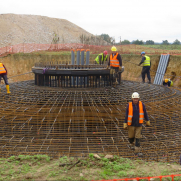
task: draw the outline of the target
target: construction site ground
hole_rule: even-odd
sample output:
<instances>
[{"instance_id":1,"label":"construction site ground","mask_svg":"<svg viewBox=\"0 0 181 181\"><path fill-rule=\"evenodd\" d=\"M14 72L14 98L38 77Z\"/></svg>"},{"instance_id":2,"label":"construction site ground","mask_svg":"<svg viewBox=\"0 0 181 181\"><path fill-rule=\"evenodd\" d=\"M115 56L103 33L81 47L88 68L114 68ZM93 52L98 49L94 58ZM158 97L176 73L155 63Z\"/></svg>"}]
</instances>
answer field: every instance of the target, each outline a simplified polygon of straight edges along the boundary
<instances>
[{"instance_id":1,"label":"construction site ground","mask_svg":"<svg viewBox=\"0 0 181 181\"><path fill-rule=\"evenodd\" d=\"M36 155L32 156L26 155L12 156L8 158L1 158L0 161L0 180L32 180L36 181L41 180L76 180L80 181L91 180L102 180L126 178L130 178L141 177L165 175L177 174L181 174L181 166L175 163L172 164L160 162L148 162L141 160L137 157L133 160L116 156L110 155L105 158L107 156L102 154L96 155L90 153L88 157L68 157L64 156L57 159L52 159L46 155ZM181 177L176 177L173 179L178 181L181 180ZM163 178L162 181L171 180L171 178ZM153 179L156 181L161 179Z\"/></svg>"},{"instance_id":2,"label":"construction site ground","mask_svg":"<svg viewBox=\"0 0 181 181\"><path fill-rule=\"evenodd\" d=\"M2 92L0 108L1 110L1 139L0 180L102 180L151 176L181 174L181 166L179 165L180 147L180 99L181 95L180 90L181 85L180 72L181 56L171 56L167 69L166 74L170 75L173 70L177 76L174 83L174 88L145 84L141 84L141 67L134 66L140 62L140 55L122 55L125 70L122 77L123 81L121 86L115 89L109 88L85 91L87 90L78 91L75 95L75 90L59 90L50 88L34 87L33 74L31 74L15 77L14 76L31 71L31 67L37 62L46 61L50 61L54 62L59 61L63 63L70 59L70 53L60 55L53 52L31 54L13 54L1 58L1 62L7 66L11 92L11 96L6 94L5 86L2 84ZM46 155L34 155L37 154L45 154L49 148L50 155L55 153L53 151L59 148L63 149L62 145L56 142L57 136L62 136L64 132L59 131L57 127L47 127L50 125L44 125L36 124L44 121L44 116L52 119L50 123L54 126L54 116L50 117L49 113L54 111L53 107L55 107L55 116L61 105L65 105L62 110L62 115L72 111L71 115L75 114L73 102L76 102L77 117L85 113L91 118L88 123L95 128L95 123L99 117L100 127L106 138L105 140L98 134L89 134L85 136L82 131L82 138L86 144L91 144L84 149L90 154L86 157L79 157L79 155L72 157L56 154L60 157L53 158ZM128 149L127 142L124 136L127 132L121 129L125 114L125 107L130 98L131 93L136 90L141 93L142 99L146 104L150 118L151 118L152 128L144 128L144 136L142 145L144 153L144 158L138 158ZM76 150L84 146L75 141L83 141L77 136L73 138L65 132L71 138L64 145L67 153L71 151L76 155ZM99 158L92 153L90 147L94 150L108 148L112 150L112 154L117 152L116 148L114 144L118 145L118 150L124 157L105 158L107 149L105 150L104 154L99 154ZM151 55L152 63L151 74L153 82L160 56L158 55ZM116 128L117 118L119 116L121 133ZM90 55L90 61L93 62L96 55ZM71 127L73 131L79 123L75 121L75 125ZM103 127L103 124L102 117L106 124L107 128ZM78 104L82 101L84 109ZM116 138L121 135L122 139L118 140ZM181 178L177 177L173 180L181 180ZM112 119L111 124L107 125L110 121L108 118ZM83 123L81 128L86 128ZM100 140L103 147L100 148ZM50 132L52 137L48 138ZM61 117L60 122L65 118ZM41 132L36 130L44 130ZM47 105L47 108L42 107ZM102 106L100 106L100 99ZM65 131L67 129L65 124ZM170 180L166 178L164 180Z\"/></svg>"}]
</instances>

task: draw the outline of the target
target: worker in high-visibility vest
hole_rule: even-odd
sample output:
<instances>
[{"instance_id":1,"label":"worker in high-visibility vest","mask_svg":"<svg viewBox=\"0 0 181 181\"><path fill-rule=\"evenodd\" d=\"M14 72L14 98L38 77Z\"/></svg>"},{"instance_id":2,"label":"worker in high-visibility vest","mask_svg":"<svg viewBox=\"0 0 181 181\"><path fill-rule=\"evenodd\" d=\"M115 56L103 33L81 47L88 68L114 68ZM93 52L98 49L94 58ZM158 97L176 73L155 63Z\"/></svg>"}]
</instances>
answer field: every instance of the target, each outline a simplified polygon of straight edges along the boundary
<instances>
[{"instance_id":1,"label":"worker in high-visibility vest","mask_svg":"<svg viewBox=\"0 0 181 181\"><path fill-rule=\"evenodd\" d=\"M165 86L172 87L173 85L173 81L170 79L164 79L163 82L164 87Z\"/></svg>"},{"instance_id":2,"label":"worker in high-visibility vest","mask_svg":"<svg viewBox=\"0 0 181 181\"><path fill-rule=\"evenodd\" d=\"M7 75L7 70L5 66L4 67L3 63L0 63L0 81L1 83L1 78L3 78L6 85L7 93L11 93L9 89L9 85ZM0 90L1 92L1 88Z\"/></svg>"},{"instance_id":3,"label":"worker in high-visibility vest","mask_svg":"<svg viewBox=\"0 0 181 181\"><path fill-rule=\"evenodd\" d=\"M145 83L145 74L147 74L147 77L149 81L148 83L150 84L151 82L150 70L151 64L150 57L145 55L145 52L141 52L142 59L140 63L139 62L139 67L143 62L143 66L141 74L142 74L142 82Z\"/></svg>"},{"instance_id":4,"label":"worker in high-visibility vest","mask_svg":"<svg viewBox=\"0 0 181 181\"><path fill-rule=\"evenodd\" d=\"M104 61L105 63L108 59L108 57L107 53L108 55L107 51L103 51L105 52L101 53L96 57L95 62L97 64L104 64Z\"/></svg>"},{"instance_id":5,"label":"worker in high-visibility vest","mask_svg":"<svg viewBox=\"0 0 181 181\"><path fill-rule=\"evenodd\" d=\"M140 97L138 93L136 92L135 91L132 95L132 102L129 102L127 106L126 111L125 122L123 123L123 127L124 129L128 129L128 133L129 141L132 146L131 145L131 149L134 149L136 153L139 153L140 149L140 140L141 136L142 126L144 119L146 120L146 125L149 126L150 126L150 122L147 114L145 104L140 101L139 100ZM134 140L135 142L135 147L134 144Z\"/></svg>"},{"instance_id":6,"label":"worker in high-visibility vest","mask_svg":"<svg viewBox=\"0 0 181 181\"><path fill-rule=\"evenodd\" d=\"M117 73L120 71L122 71L122 60L121 56L117 51L117 49L114 45L111 49L111 51L112 51L110 56L109 57L108 65L107 68L111 67L109 68L111 69L110 72L111 75L115 74L116 76L116 84L117 82L117 78L121 79L121 77L121 73L120 75ZM110 78L113 79L113 77ZM120 76L119 78L118 76L119 76Z\"/></svg>"}]
</instances>

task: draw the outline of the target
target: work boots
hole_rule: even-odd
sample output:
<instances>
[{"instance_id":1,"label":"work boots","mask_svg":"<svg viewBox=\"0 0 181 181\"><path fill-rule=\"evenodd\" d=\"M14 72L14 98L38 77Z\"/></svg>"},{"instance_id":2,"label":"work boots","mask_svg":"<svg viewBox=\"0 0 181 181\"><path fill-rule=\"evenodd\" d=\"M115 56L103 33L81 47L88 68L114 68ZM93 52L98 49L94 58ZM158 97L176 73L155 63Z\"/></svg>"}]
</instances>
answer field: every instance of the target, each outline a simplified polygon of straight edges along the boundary
<instances>
[{"instance_id":1,"label":"work boots","mask_svg":"<svg viewBox=\"0 0 181 181\"><path fill-rule=\"evenodd\" d=\"M134 142L134 138L130 138L128 139L131 144Z\"/></svg>"},{"instance_id":2,"label":"work boots","mask_svg":"<svg viewBox=\"0 0 181 181\"><path fill-rule=\"evenodd\" d=\"M131 143L130 149L133 150L135 149L134 142L134 138L129 138L130 145Z\"/></svg>"},{"instance_id":3,"label":"work boots","mask_svg":"<svg viewBox=\"0 0 181 181\"><path fill-rule=\"evenodd\" d=\"M141 150L140 147L140 139L137 139L136 137L135 148L135 155L139 157L143 156L143 154L139 151Z\"/></svg>"},{"instance_id":4,"label":"work boots","mask_svg":"<svg viewBox=\"0 0 181 181\"><path fill-rule=\"evenodd\" d=\"M117 85L120 83L117 81L117 77L115 83Z\"/></svg>"},{"instance_id":5,"label":"work boots","mask_svg":"<svg viewBox=\"0 0 181 181\"><path fill-rule=\"evenodd\" d=\"M6 85L7 93L11 93L9 89L9 85Z\"/></svg>"},{"instance_id":6,"label":"work boots","mask_svg":"<svg viewBox=\"0 0 181 181\"><path fill-rule=\"evenodd\" d=\"M135 147L135 155L139 157L142 157L144 155L140 152L141 150L141 148L136 146Z\"/></svg>"},{"instance_id":7,"label":"work boots","mask_svg":"<svg viewBox=\"0 0 181 181\"><path fill-rule=\"evenodd\" d=\"M140 139L136 138L135 146L138 147L140 147Z\"/></svg>"}]
</instances>

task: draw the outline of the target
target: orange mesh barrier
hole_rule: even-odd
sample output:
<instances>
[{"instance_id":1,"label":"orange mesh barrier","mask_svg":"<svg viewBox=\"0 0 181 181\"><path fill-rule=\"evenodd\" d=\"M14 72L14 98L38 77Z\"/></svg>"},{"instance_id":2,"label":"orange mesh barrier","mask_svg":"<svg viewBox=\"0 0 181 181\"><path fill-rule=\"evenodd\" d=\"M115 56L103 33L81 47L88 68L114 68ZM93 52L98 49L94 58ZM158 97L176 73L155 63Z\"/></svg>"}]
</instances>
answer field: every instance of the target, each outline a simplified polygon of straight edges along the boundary
<instances>
[{"instance_id":1,"label":"orange mesh barrier","mask_svg":"<svg viewBox=\"0 0 181 181\"><path fill-rule=\"evenodd\" d=\"M24 43L15 45L3 47L0 48L0 55L12 53L28 53L40 51L69 51L72 49L90 49L91 54L98 54L104 51L105 50L107 50L109 55L111 53L111 49L112 45L107 46L89 45L81 44L77 43L61 44L41 44L27 43ZM116 45L117 49L120 54L136 54L140 55L140 52L144 50L147 54L160 54L181 55L181 50L165 50L152 48L144 47L140 45L137 45L131 44L129 45Z\"/></svg>"},{"instance_id":2,"label":"orange mesh barrier","mask_svg":"<svg viewBox=\"0 0 181 181\"><path fill-rule=\"evenodd\" d=\"M174 175L159 176L147 177L142 177L130 178L118 179L104 180L100 180L103 181L126 181L133 180L138 181L143 179L147 179L149 181L153 178L154 179L155 178L159 178L160 180L161 181L162 181L162 178L171 178L172 180L173 181L174 181L174 177L178 177L181 176L181 174L176 174ZM91 180L94 181L96 180Z\"/></svg>"}]
</instances>

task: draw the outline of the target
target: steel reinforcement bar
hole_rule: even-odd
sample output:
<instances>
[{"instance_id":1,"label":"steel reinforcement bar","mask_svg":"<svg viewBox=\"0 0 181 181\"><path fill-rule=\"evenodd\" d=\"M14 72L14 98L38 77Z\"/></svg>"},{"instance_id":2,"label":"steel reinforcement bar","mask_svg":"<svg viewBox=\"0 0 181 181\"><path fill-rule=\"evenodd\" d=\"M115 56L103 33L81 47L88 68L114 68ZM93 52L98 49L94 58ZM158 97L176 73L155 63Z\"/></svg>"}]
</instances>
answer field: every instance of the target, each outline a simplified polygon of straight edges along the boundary
<instances>
[{"instance_id":1,"label":"steel reinforcement bar","mask_svg":"<svg viewBox=\"0 0 181 181\"><path fill-rule=\"evenodd\" d=\"M131 94L136 91L140 94L141 100L145 103L152 127L143 126L141 144L141 151L144 156L140 159L160 161L178 162L181 148L181 137L180 133L181 129L181 91L157 85L144 84L136 82L124 81L120 85L115 88L111 87L99 88L70 89L55 87L49 87L35 86L33 81L25 81L11 84L11 94L5 94L5 87L2 87L0 102L0 121L1 125L0 130L0 156L5 157L22 154L47 154L53 157L59 157L64 155L73 156L85 156L90 153L114 154L129 158L136 158L135 152L130 147L127 130L124 130L122 126L125 118L125 112L127 103L131 100Z\"/></svg>"}]
</instances>

